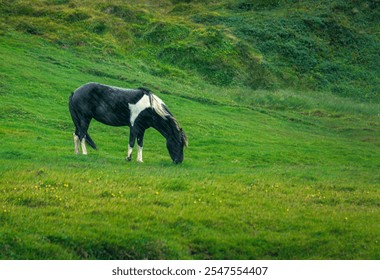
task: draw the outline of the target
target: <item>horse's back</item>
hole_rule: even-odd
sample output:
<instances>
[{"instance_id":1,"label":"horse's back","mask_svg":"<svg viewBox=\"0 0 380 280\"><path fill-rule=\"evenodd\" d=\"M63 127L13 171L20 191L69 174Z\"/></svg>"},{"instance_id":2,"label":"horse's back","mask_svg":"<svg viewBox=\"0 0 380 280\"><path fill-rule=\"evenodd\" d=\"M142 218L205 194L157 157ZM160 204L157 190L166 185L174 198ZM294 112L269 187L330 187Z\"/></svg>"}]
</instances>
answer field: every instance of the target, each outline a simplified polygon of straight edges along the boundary
<instances>
[{"instance_id":1,"label":"horse's back","mask_svg":"<svg viewBox=\"0 0 380 280\"><path fill-rule=\"evenodd\" d=\"M143 96L145 93L138 89L127 89L91 82L86 84L85 84L75 90L71 98L70 104L79 114L87 116L109 125L117 126L130 125L130 119L129 104L136 104Z\"/></svg>"},{"instance_id":2,"label":"horse's back","mask_svg":"<svg viewBox=\"0 0 380 280\"><path fill-rule=\"evenodd\" d=\"M84 100L90 100L99 102L118 103L127 103L134 104L139 101L144 94L144 92L139 89L129 89L111 86L106 85L93 82L89 82L81 86L74 91L73 95L73 99Z\"/></svg>"},{"instance_id":3,"label":"horse's back","mask_svg":"<svg viewBox=\"0 0 380 280\"><path fill-rule=\"evenodd\" d=\"M99 84L92 82L83 85L76 89L72 94L70 98L71 104L74 106L81 106L85 105L88 101L88 100L97 98L97 93L99 88Z\"/></svg>"}]
</instances>

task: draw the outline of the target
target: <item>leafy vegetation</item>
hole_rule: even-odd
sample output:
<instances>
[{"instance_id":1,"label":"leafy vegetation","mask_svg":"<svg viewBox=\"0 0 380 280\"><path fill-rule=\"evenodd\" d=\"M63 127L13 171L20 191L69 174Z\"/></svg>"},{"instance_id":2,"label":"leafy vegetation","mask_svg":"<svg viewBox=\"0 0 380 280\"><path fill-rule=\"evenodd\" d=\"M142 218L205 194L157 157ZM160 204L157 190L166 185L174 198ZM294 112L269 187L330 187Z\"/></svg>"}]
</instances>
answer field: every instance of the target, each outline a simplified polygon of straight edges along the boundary
<instances>
[{"instance_id":1,"label":"leafy vegetation","mask_svg":"<svg viewBox=\"0 0 380 280\"><path fill-rule=\"evenodd\" d=\"M88 1L66 0L16 1L0 0L0 12L5 20L0 23L0 236L0 259L379 259L379 180L380 139L378 1L210 1ZM76 88L89 80L124 87L146 86L161 97L176 116L188 135L190 146L185 152L185 162L179 166L171 165L162 136L153 130L148 130L144 147L144 164L125 161L128 128L108 127L93 121L89 131L99 148L98 152L90 150L87 157L74 155L72 136L73 125L67 109L68 95Z\"/></svg>"}]
</instances>

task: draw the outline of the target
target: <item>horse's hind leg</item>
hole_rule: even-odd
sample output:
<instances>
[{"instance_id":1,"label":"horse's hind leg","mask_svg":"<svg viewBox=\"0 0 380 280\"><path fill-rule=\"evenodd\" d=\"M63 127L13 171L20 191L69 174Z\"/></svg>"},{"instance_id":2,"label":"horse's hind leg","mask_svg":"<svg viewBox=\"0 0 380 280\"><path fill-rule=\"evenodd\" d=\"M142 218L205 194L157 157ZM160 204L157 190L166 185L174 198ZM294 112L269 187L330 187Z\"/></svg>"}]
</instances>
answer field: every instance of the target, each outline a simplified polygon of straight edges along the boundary
<instances>
[{"instance_id":1,"label":"horse's hind leg","mask_svg":"<svg viewBox=\"0 0 380 280\"><path fill-rule=\"evenodd\" d=\"M82 152L83 155L87 155L86 140L86 136L87 132L91 119L87 119L87 118L85 119L81 119L80 124L79 122L79 127L77 127L77 129L75 133L78 138L76 139L78 139L76 143L78 143L77 145L79 146L79 141L81 146ZM78 148L78 154L79 152L79 147ZM75 136L74 137L76 140Z\"/></svg>"},{"instance_id":2,"label":"horse's hind leg","mask_svg":"<svg viewBox=\"0 0 380 280\"><path fill-rule=\"evenodd\" d=\"M85 141L86 142L85 138L84 137L81 141L82 154L85 155L89 154L87 152Z\"/></svg>"},{"instance_id":3,"label":"horse's hind leg","mask_svg":"<svg viewBox=\"0 0 380 280\"><path fill-rule=\"evenodd\" d=\"M74 131L73 135L74 139L74 144L75 154L79 154L79 146L80 142L79 137Z\"/></svg>"}]
</instances>

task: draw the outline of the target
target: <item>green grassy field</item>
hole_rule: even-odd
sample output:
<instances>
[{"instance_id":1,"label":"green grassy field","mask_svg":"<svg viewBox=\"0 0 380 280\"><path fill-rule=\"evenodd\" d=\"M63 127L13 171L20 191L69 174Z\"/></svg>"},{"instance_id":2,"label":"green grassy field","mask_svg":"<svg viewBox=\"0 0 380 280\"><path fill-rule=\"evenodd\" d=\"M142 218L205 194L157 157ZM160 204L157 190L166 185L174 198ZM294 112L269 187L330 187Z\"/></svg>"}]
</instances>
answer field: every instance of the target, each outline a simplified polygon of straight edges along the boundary
<instances>
[{"instance_id":1,"label":"green grassy field","mask_svg":"<svg viewBox=\"0 0 380 280\"><path fill-rule=\"evenodd\" d=\"M331 84L317 91L314 87L292 88L283 86L288 80L269 75L278 83L275 89L251 87L248 75L242 84L236 83L237 72L229 85L222 85L220 76L204 76L212 63L201 64L195 72L184 60L176 66L166 55L149 63L149 55L156 55L157 50L150 52L145 49L122 50L118 41L121 37L103 34L101 22L91 18L101 36L87 37L95 40L117 39L108 41L110 48L100 53L96 40L83 46L63 42L53 25L47 25L42 18L36 17L40 30L27 29L24 10L24 15L10 13L10 28L1 26L0 53L0 259L380 259L380 173L380 106L377 101L376 80L362 90L366 97L355 96L364 80L356 80L347 96L343 96L346 81L340 84L338 92L331 90ZM98 151L90 150L88 156L75 155L72 136L73 126L68 110L68 96L76 88L89 80L124 87L146 86L163 99L187 133L189 144L183 164L173 166L165 146L165 139L153 129L147 131L144 144L144 164L125 161L129 129L110 127L92 121L89 132L97 145ZM228 16L215 4L206 9L202 4L193 4L199 16L194 22L200 25L202 12L233 21L233 16ZM141 25L133 25L132 33L153 21L144 14L134 20ZM166 22L174 23L185 4L178 4L175 11L165 17ZM192 27L185 18L177 25ZM240 58L232 57L231 65L241 63ZM73 23L72 31L80 27L77 21ZM32 14L41 8L28 11L28 17ZM229 68L227 61L220 73ZM66 5L70 1L54 1ZM239 65L245 69L253 66Z\"/></svg>"}]
</instances>

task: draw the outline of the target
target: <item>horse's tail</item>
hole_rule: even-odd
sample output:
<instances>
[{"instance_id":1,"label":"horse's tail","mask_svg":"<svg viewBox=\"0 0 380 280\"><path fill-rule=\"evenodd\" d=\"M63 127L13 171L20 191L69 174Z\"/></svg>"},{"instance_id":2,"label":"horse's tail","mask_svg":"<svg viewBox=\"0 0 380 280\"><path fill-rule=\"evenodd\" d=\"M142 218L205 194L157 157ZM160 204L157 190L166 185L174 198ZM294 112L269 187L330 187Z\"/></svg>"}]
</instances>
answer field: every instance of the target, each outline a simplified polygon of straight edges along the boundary
<instances>
[{"instance_id":1,"label":"horse's tail","mask_svg":"<svg viewBox=\"0 0 380 280\"><path fill-rule=\"evenodd\" d=\"M69 98L69 110L74 124L76 128L76 132L75 132L77 135L79 128L80 130L80 119L77 113L74 109L72 102L72 98L73 98L74 93L73 91ZM94 142L88 133L86 132L85 138L87 143L94 149L96 150L97 148L96 144Z\"/></svg>"},{"instance_id":2,"label":"horse's tail","mask_svg":"<svg viewBox=\"0 0 380 280\"><path fill-rule=\"evenodd\" d=\"M93 149L97 150L97 147L93 140L91 138L89 134L87 132L86 134L86 138L85 136L86 141Z\"/></svg>"}]
</instances>

